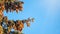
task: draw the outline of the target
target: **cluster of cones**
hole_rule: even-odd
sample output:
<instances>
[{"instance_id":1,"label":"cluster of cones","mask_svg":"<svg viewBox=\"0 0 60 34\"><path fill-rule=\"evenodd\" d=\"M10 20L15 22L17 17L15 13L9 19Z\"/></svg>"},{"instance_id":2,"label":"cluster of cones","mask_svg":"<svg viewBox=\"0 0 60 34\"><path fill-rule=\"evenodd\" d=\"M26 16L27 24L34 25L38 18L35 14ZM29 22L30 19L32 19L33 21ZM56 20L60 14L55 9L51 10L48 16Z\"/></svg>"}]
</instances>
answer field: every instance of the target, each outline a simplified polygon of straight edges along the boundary
<instances>
[{"instance_id":1,"label":"cluster of cones","mask_svg":"<svg viewBox=\"0 0 60 34\"><path fill-rule=\"evenodd\" d=\"M6 16L4 17L3 17L2 21L0 23L0 31L1 33L0 34L11 34L11 31L13 33L12 34L20 34L21 33L23 28L24 28L24 23L26 23L28 27L30 26L30 22L34 22L34 18L30 18L23 20L15 20L17 21L12 20L8 20L7 16ZM4 22L6 26L7 24L6 28L7 26L7 29L3 28L6 27L2 25L4 25ZM12 28L16 31L13 32L11 30Z\"/></svg>"},{"instance_id":2,"label":"cluster of cones","mask_svg":"<svg viewBox=\"0 0 60 34\"><path fill-rule=\"evenodd\" d=\"M23 10L23 6L24 2L23 1L13 0L0 0L0 10L2 11L6 10L6 12L10 11L11 12L16 11L18 14L18 11L22 11Z\"/></svg>"}]
</instances>

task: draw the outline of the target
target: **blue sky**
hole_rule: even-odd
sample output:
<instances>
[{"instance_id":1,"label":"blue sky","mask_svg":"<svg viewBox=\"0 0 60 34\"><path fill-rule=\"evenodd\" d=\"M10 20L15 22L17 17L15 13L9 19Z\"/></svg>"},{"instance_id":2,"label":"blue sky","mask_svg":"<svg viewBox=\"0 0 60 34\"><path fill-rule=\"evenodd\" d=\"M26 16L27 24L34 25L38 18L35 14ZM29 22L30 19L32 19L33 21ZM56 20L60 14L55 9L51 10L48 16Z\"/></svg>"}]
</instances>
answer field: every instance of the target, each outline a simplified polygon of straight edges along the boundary
<instances>
[{"instance_id":1,"label":"blue sky","mask_svg":"<svg viewBox=\"0 0 60 34\"><path fill-rule=\"evenodd\" d=\"M18 14L15 12L6 14L8 13L4 12L4 14L6 17L7 15L9 20L14 19L12 20L17 20L20 19L18 20L27 19L28 17L32 17L36 19L35 20L33 24L32 22L30 27L27 27L26 24L23 24L26 26L24 27L23 32L25 34L60 34L60 0L23 0L24 2L24 6L23 4L24 8L23 11L18 13Z\"/></svg>"}]
</instances>

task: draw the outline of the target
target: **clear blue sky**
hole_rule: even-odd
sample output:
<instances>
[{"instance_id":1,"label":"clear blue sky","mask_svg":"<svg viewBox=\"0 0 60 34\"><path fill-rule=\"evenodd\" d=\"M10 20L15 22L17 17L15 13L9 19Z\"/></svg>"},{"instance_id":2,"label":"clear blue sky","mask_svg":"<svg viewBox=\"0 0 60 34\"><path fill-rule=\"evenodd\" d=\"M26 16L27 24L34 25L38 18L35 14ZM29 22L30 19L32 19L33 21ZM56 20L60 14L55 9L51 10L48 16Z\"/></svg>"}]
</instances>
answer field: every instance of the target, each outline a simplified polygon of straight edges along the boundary
<instances>
[{"instance_id":1,"label":"clear blue sky","mask_svg":"<svg viewBox=\"0 0 60 34\"><path fill-rule=\"evenodd\" d=\"M8 16L9 20L13 19L14 20L20 19L19 20L23 19L27 19L29 17L34 17L35 19L34 23L31 23L31 26L29 27L26 26L26 23L24 29L23 28L23 33L26 34L60 34L60 0L23 0L24 2L24 7L23 12L19 12L18 14L15 12L6 14L8 13L4 12L4 15L7 16Z\"/></svg>"}]
</instances>

